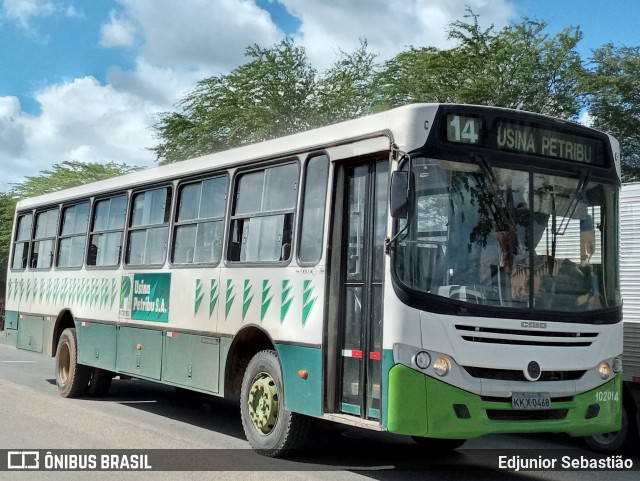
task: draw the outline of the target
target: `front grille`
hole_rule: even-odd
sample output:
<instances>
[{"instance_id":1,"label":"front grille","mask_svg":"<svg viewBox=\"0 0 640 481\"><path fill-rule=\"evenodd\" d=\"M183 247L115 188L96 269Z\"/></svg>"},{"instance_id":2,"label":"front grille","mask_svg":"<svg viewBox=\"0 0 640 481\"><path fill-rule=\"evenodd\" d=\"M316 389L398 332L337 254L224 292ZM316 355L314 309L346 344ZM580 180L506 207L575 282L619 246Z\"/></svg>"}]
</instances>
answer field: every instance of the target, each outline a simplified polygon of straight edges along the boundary
<instances>
[{"instance_id":1,"label":"front grille","mask_svg":"<svg viewBox=\"0 0 640 481\"><path fill-rule=\"evenodd\" d=\"M486 410L487 415L490 420L506 421L555 420L560 420L565 418L568 412L568 409L553 409L549 410Z\"/></svg>"},{"instance_id":2,"label":"front grille","mask_svg":"<svg viewBox=\"0 0 640 481\"><path fill-rule=\"evenodd\" d=\"M480 379L487 379L509 381L528 381L525 376L522 370L497 369L466 366L462 366L472 377ZM586 370L578 370L574 371L542 371L541 375L538 381L560 381L579 380L586 372Z\"/></svg>"},{"instance_id":3,"label":"front grille","mask_svg":"<svg viewBox=\"0 0 640 481\"><path fill-rule=\"evenodd\" d=\"M579 332L565 332L524 329L507 329L460 325L456 325L455 327L462 339L468 342L486 343L495 344L525 346L558 347L586 347L590 346L598 335L598 333L592 332L585 333Z\"/></svg>"}]
</instances>

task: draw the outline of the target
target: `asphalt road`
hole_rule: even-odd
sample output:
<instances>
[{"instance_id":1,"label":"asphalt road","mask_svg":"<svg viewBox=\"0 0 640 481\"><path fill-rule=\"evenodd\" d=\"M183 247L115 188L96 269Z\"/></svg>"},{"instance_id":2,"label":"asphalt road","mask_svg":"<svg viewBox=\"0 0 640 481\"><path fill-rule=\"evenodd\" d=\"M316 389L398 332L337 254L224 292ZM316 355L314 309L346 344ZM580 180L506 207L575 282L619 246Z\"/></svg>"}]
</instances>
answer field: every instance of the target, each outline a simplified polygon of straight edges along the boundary
<instances>
[{"instance_id":1,"label":"asphalt road","mask_svg":"<svg viewBox=\"0 0 640 481\"><path fill-rule=\"evenodd\" d=\"M499 468L499 455L539 458L568 456L572 459L595 457L580 442L562 435L494 435L468 441L463 448L446 455L429 453L406 437L347 428L321 423L314 426L314 437L311 449L289 460L272 461L252 453L245 439L239 415L238 400L176 393L173 388L145 381L115 379L108 396L98 399L65 399L59 396L54 378L54 361L42 355L18 350L6 344L0 335L0 450L75 450L85 450L98 455L119 450L141 453L145 450L169 450L152 452L162 465L195 466L204 459L204 466L215 466L209 471L98 472L38 472L10 471L0 472L0 480L127 480L131 479L168 480L214 479L237 480L267 479L368 480L401 480L430 479L443 481L471 479L476 480L514 479L541 480L638 480L640 471L571 471L567 470L512 472ZM630 459L640 469L640 455Z\"/></svg>"}]
</instances>

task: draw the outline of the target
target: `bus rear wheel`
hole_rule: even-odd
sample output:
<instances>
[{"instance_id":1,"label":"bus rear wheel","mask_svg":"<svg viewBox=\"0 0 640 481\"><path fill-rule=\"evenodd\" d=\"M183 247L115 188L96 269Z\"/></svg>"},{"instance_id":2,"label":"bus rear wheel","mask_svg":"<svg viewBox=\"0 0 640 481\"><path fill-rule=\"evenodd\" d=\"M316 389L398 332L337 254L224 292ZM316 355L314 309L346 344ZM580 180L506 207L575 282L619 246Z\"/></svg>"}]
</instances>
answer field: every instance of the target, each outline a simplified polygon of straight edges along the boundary
<instances>
[{"instance_id":1,"label":"bus rear wheel","mask_svg":"<svg viewBox=\"0 0 640 481\"><path fill-rule=\"evenodd\" d=\"M98 368L92 368L90 378L86 393L87 396L97 398L106 396L111 386L112 380L114 376L114 373L109 371Z\"/></svg>"},{"instance_id":2,"label":"bus rear wheel","mask_svg":"<svg viewBox=\"0 0 640 481\"><path fill-rule=\"evenodd\" d=\"M252 448L260 454L271 457L280 457L302 446L308 433L309 425L309 419L299 414L291 412L285 409L284 391L280 364L276 351L266 350L257 353L250 361L244 374L241 391L240 401L241 417L244 431L247 439Z\"/></svg>"},{"instance_id":3,"label":"bus rear wheel","mask_svg":"<svg viewBox=\"0 0 640 481\"><path fill-rule=\"evenodd\" d=\"M62 333L59 340L56 352L56 361L55 365L56 383L60 393L64 397L70 398L83 396L86 392L91 378L92 369L87 366L81 365L77 363L77 340L75 328L67 328Z\"/></svg>"}]
</instances>

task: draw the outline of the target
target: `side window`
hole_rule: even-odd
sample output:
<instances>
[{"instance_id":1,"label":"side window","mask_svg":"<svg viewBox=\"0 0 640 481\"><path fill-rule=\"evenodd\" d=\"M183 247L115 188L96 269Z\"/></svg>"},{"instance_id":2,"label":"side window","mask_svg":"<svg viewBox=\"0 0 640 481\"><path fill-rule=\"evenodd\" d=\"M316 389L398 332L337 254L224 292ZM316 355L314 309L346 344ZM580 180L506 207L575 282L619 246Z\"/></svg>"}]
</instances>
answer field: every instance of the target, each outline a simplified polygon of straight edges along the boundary
<instances>
[{"instance_id":1,"label":"side window","mask_svg":"<svg viewBox=\"0 0 640 481\"><path fill-rule=\"evenodd\" d=\"M93 216L91 222L91 227L89 247L87 255L87 265L99 267L112 267L117 266L120 262L120 257L122 249L122 234L124 229L127 203L127 195L120 195L111 198L99 200L94 203L94 207Z\"/></svg>"},{"instance_id":2,"label":"side window","mask_svg":"<svg viewBox=\"0 0 640 481\"><path fill-rule=\"evenodd\" d=\"M58 208L37 213L35 219L35 229L31 251L30 264L30 268L39 269L49 269L53 263L55 238L56 238L58 224L59 212Z\"/></svg>"},{"instance_id":3,"label":"side window","mask_svg":"<svg viewBox=\"0 0 640 481\"><path fill-rule=\"evenodd\" d=\"M227 175L182 185L178 193L178 205L175 223L171 261L175 264L216 264L220 262L228 186L228 178Z\"/></svg>"},{"instance_id":4,"label":"side window","mask_svg":"<svg viewBox=\"0 0 640 481\"><path fill-rule=\"evenodd\" d=\"M329 166L329 158L325 155L312 158L307 162L304 183L303 200L302 200L300 236L298 242L298 257L301 264L316 265L322 255L324 218Z\"/></svg>"},{"instance_id":5,"label":"side window","mask_svg":"<svg viewBox=\"0 0 640 481\"><path fill-rule=\"evenodd\" d=\"M24 270L27 266L30 238L31 240L32 222L33 218L31 213L18 216L14 245L12 263L11 265L13 270Z\"/></svg>"},{"instance_id":6,"label":"side window","mask_svg":"<svg viewBox=\"0 0 640 481\"><path fill-rule=\"evenodd\" d=\"M291 256L293 220L296 202L298 179L298 163L290 163L239 175L236 183L235 202L231 225L231 236L228 254L229 261L242 262L287 262Z\"/></svg>"},{"instance_id":7,"label":"side window","mask_svg":"<svg viewBox=\"0 0 640 481\"><path fill-rule=\"evenodd\" d=\"M62 215L62 222L58 246L56 266L60 268L77 268L82 266L85 255L85 250L90 206L89 201L72 206L63 208Z\"/></svg>"},{"instance_id":8,"label":"side window","mask_svg":"<svg viewBox=\"0 0 640 481\"><path fill-rule=\"evenodd\" d=\"M166 257L169 223L171 193L169 188L165 187L137 193L132 196L132 203L131 218L128 233L126 264L131 266L152 265L163 265Z\"/></svg>"}]
</instances>

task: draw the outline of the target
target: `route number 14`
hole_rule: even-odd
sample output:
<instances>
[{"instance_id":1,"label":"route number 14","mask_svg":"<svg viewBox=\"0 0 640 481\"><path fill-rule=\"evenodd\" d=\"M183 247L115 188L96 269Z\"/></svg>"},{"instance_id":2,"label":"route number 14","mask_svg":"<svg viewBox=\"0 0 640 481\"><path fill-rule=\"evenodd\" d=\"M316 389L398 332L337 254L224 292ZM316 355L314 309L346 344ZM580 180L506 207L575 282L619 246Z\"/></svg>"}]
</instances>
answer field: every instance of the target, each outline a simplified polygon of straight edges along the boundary
<instances>
[{"instance_id":1,"label":"route number 14","mask_svg":"<svg viewBox=\"0 0 640 481\"><path fill-rule=\"evenodd\" d=\"M475 144L479 143L481 126L480 125L480 119L454 115L449 115L448 117L447 140L451 142Z\"/></svg>"}]
</instances>

